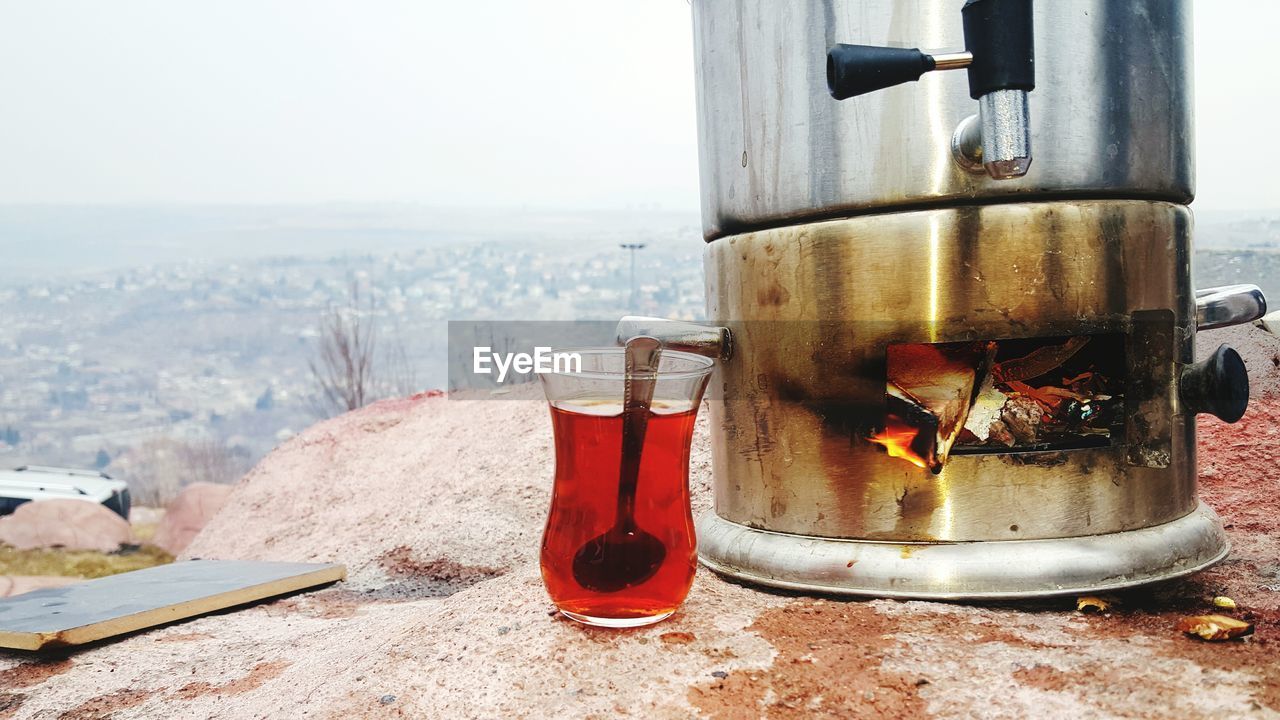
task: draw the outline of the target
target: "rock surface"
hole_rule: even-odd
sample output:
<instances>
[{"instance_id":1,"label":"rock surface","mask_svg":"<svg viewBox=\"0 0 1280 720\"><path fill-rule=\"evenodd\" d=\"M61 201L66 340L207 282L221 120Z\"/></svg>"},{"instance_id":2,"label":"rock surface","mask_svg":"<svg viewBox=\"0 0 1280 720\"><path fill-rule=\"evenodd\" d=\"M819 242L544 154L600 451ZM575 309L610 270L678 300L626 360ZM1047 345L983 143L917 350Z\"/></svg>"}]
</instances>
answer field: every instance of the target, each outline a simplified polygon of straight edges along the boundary
<instances>
[{"instance_id":1,"label":"rock surface","mask_svg":"<svg viewBox=\"0 0 1280 720\"><path fill-rule=\"evenodd\" d=\"M345 562L351 579L334 587L140 634L47 660L0 653L0 717L611 717L678 718L923 717L1277 717L1280 713L1280 513L1280 398L1266 388L1240 425L1201 422L1202 496L1223 515L1235 548L1229 561L1187 580L1123 594L1108 614L1079 615L1071 599L1038 604L973 606L925 602L851 601L757 591L700 571L686 605L666 623L630 632L591 630L559 618L544 596L537 568L538 539L549 496L552 449L547 411L540 401L464 401L422 397L379 404L313 427L279 448L240 483L227 504L186 551L187 556ZM1209 598L1230 595L1258 628L1253 639L1222 644L1196 641L1173 629L1182 614L1211 612ZM697 511L709 506L709 452L704 418L695 439L692 474Z\"/></svg>"},{"instance_id":2,"label":"rock surface","mask_svg":"<svg viewBox=\"0 0 1280 720\"><path fill-rule=\"evenodd\" d=\"M207 524L224 506L232 491L232 486L205 482L198 482L187 486L166 508L160 519L151 542L172 555L177 556L184 551Z\"/></svg>"},{"instance_id":3,"label":"rock surface","mask_svg":"<svg viewBox=\"0 0 1280 720\"><path fill-rule=\"evenodd\" d=\"M87 501L68 499L56 499L23 503L11 514L0 518L0 541L21 550L36 548L61 547L71 550L95 550L105 552L117 550L121 545L132 541L131 525L116 513L101 505Z\"/></svg>"}]
</instances>

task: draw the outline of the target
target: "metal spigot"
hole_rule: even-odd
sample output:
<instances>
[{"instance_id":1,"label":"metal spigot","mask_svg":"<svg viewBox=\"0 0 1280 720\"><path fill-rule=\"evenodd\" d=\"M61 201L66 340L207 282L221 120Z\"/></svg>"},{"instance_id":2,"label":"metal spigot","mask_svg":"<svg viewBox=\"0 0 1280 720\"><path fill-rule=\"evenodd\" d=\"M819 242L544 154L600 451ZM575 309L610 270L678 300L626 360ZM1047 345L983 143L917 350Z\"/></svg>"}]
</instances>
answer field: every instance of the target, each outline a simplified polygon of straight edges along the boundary
<instances>
[{"instance_id":1,"label":"metal spigot","mask_svg":"<svg viewBox=\"0 0 1280 720\"><path fill-rule=\"evenodd\" d=\"M1000 89L979 97L979 113L963 119L953 133L951 145L954 158L959 165L973 172L985 172L994 179L1009 179L1024 176L1031 166L1030 127L1027 91L1015 89Z\"/></svg>"},{"instance_id":2,"label":"metal spigot","mask_svg":"<svg viewBox=\"0 0 1280 720\"><path fill-rule=\"evenodd\" d=\"M979 113L961 121L952 137L953 154L960 165L972 171L984 171L994 179L1010 179L1026 175L1032 162L1028 94L1034 87L1034 56L1031 0L967 0L961 11L966 45L965 52L930 54L914 49L837 44L828 51L827 77L830 94L838 101L915 80L930 71L968 68L970 95L978 101Z\"/></svg>"}]
</instances>

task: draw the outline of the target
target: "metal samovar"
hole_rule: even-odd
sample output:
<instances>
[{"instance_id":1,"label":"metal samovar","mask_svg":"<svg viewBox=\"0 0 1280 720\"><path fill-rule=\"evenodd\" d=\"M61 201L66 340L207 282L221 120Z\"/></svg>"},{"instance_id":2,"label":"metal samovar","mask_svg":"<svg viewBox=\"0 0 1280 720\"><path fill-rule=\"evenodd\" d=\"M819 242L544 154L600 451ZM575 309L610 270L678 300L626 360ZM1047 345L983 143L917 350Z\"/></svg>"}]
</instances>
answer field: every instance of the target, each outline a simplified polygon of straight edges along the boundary
<instances>
[{"instance_id":1,"label":"metal samovar","mask_svg":"<svg viewBox=\"0 0 1280 720\"><path fill-rule=\"evenodd\" d=\"M1192 573L1224 558L1229 548L1220 521L1196 496L1195 415L1206 411L1233 422L1243 413L1249 390L1241 357L1225 345L1204 363L1193 362L1196 331L1251 321L1265 313L1265 300L1253 285L1194 291L1190 272L1194 183L1190 1L1178 0L916 0L819 1L693 0L708 317L714 326L627 317L619 335L654 334L670 346L720 358L708 399L712 429L714 509L698 521L701 562L728 577L785 588L898 597L965 598L1026 597L1116 589ZM984 394L1008 399L987 426L962 427L923 391L903 386L894 356L958 358L968 352L977 360L950 360L957 388L969 424ZM1015 400L1040 413L1037 428L1057 427L1059 411L1082 415L1079 443L994 438ZM1038 388L1009 369L1054 359L1084 343L1096 354L1063 388ZM882 440L904 398L924 420L912 437L930 447L930 462L907 462ZM1106 393L1079 394L1105 370ZM1031 359L999 359L1019 348Z\"/></svg>"}]
</instances>

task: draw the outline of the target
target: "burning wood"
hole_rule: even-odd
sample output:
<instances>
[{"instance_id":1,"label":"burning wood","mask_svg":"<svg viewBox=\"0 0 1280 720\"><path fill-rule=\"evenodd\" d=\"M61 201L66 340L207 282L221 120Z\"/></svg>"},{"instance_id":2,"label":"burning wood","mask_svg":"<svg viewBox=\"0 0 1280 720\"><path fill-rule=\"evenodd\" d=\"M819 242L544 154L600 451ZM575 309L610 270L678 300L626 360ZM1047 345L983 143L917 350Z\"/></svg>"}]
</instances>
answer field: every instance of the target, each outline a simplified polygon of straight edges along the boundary
<instances>
[{"instance_id":1,"label":"burning wood","mask_svg":"<svg viewBox=\"0 0 1280 720\"><path fill-rule=\"evenodd\" d=\"M890 457L902 458L922 468L930 467L928 458L932 455L932 451L936 444L935 438L936 424L928 420L915 427L898 414L891 412L887 417L885 430L869 437L872 442L883 446Z\"/></svg>"},{"instance_id":2,"label":"burning wood","mask_svg":"<svg viewBox=\"0 0 1280 720\"><path fill-rule=\"evenodd\" d=\"M1119 417L1123 351L1117 335L932 344L897 344L887 348L887 416L884 431L874 434L869 440L885 447L889 455L939 472L951 452L966 449L1055 448L1094 445L1110 437L1112 423Z\"/></svg>"},{"instance_id":3,"label":"burning wood","mask_svg":"<svg viewBox=\"0 0 1280 720\"><path fill-rule=\"evenodd\" d=\"M1024 380L1034 378L1054 370L1059 367L1079 351L1089 340L1089 336L1073 336L1061 345L1047 346L1036 349L1022 357L998 363L993 369L993 374L998 382L1006 382Z\"/></svg>"},{"instance_id":4,"label":"burning wood","mask_svg":"<svg viewBox=\"0 0 1280 720\"><path fill-rule=\"evenodd\" d=\"M891 345L887 350L888 370L887 393L889 408L885 431L871 437L872 442L883 445L891 456L904 458L921 467L928 467L936 473L940 471L952 446L962 431L978 387L988 371L996 349L994 341L972 343Z\"/></svg>"}]
</instances>

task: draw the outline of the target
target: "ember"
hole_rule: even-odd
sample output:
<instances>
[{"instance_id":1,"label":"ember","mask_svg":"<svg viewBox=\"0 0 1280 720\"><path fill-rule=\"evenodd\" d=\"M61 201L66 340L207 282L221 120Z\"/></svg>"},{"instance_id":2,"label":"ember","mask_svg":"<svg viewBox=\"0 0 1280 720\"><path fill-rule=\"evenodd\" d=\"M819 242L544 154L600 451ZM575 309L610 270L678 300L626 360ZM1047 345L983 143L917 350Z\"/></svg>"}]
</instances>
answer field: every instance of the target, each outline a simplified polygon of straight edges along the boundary
<instances>
[{"instance_id":1,"label":"ember","mask_svg":"<svg viewBox=\"0 0 1280 720\"><path fill-rule=\"evenodd\" d=\"M1115 425L1122 420L1124 351L1120 334L933 344L899 344L887 348L887 406L885 428L868 439L885 447L890 454L939 473L950 453L1001 452L1012 450L1057 450L1109 444Z\"/></svg>"}]
</instances>

